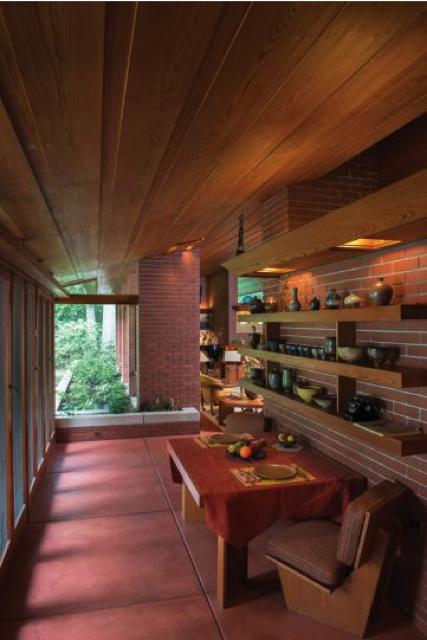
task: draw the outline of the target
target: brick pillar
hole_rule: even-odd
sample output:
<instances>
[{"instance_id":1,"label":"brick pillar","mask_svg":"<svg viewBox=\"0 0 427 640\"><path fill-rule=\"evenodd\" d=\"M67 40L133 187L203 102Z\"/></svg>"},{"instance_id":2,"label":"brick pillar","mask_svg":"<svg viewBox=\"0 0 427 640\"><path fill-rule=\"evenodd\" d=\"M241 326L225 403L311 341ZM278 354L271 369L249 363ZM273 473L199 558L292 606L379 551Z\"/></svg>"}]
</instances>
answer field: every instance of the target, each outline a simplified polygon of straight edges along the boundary
<instances>
[{"instance_id":1,"label":"brick pillar","mask_svg":"<svg viewBox=\"0 0 427 640\"><path fill-rule=\"evenodd\" d=\"M200 368L199 343L200 254L198 250L154 256L140 261L139 270L139 335L140 397L142 401L153 400L156 396L165 397L173 397L178 406L190 406L198 408L200 404L200 391L199 374Z\"/></svg>"}]
</instances>

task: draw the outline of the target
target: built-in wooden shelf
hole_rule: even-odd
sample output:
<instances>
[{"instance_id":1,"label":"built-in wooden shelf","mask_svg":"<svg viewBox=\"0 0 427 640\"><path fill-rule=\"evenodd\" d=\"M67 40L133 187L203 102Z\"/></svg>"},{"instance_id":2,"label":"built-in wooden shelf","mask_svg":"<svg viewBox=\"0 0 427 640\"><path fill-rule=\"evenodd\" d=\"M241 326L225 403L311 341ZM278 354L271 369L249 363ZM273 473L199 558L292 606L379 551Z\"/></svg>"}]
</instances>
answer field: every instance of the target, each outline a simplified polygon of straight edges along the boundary
<instances>
[{"instance_id":1,"label":"built-in wooden shelf","mask_svg":"<svg viewBox=\"0 0 427 640\"><path fill-rule=\"evenodd\" d=\"M229 271L240 276L250 274L262 275L266 269L277 268L292 270L308 269L323 264L327 264L355 257L364 252L337 248L348 242L362 238L373 238L388 239L406 242L425 237L427 216L426 210L427 198L427 169L423 169L418 172L384 187L367 196L315 219L306 224L287 231L253 248L226 261L223 265Z\"/></svg>"},{"instance_id":2,"label":"built-in wooden shelf","mask_svg":"<svg viewBox=\"0 0 427 640\"><path fill-rule=\"evenodd\" d=\"M422 369L406 367L398 367L391 369L382 369L371 366L334 361L326 361L256 349L240 346L239 350L241 354L285 365L294 368L320 372L364 381L376 384L400 389L414 387L427 386L427 369Z\"/></svg>"},{"instance_id":3,"label":"built-in wooden shelf","mask_svg":"<svg viewBox=\"0 0 427 640\"><path fill-rule=\"evenodd\" d=\"M416 319L427 319L427 304L395 304L384 306L371 306L356 308L343 308L332 310L324 310L312 311L304 310L296 312L285 311L272 313L248 314L239 314L238 318L239 322L252 323L312 323L376 321L386 322L391 321L398 321Z\"/></svg>"},{"instance_id":4,"label":"built-in wooden shelf","mask_svg":"<svg viewBox=\"0 0 427 640\"><path fill-rule=\"evenodd\" d=\"M333 431L351 436L393 455L401 457L411 455L427 453L427 436L421 433L396 436L378 436L362 429L335 413L304 402L292 395L283 393L259 386L248 380L244 379L239 382L241 387L259 395L298 414L323 424Z\"/></svg>"}]
</instances>

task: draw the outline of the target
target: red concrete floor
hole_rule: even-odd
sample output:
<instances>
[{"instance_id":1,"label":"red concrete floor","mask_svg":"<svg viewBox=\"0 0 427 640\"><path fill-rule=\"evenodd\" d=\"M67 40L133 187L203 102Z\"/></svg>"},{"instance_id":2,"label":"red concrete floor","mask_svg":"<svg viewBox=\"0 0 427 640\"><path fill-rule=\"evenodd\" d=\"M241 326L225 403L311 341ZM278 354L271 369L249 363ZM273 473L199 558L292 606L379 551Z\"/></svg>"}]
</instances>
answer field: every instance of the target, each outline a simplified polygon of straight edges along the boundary
<instances>
[{"instance_id":1,"label":"red concrete floor","mask_svg":"<svg viewBox=\"0 0 427 640\"><path fill-rule=\"evenodd\" d=\"M0 601L0 640L174 640L306 640L350 640L355 637L288 613L279 590L223 611L219 610L215 602L216 538L204 525L185 525L179 515L180 489L171 482L164 437L144 440L132 440L77 443L57 445L33 505L29 525ZM422 636L394 612L393 617L387 620L388 628L374 628L372 636L380 640L421 640ZM253 576L272 569L263 557L269 531L251 544L249 570Z\"/></svg>"}]
</instances>

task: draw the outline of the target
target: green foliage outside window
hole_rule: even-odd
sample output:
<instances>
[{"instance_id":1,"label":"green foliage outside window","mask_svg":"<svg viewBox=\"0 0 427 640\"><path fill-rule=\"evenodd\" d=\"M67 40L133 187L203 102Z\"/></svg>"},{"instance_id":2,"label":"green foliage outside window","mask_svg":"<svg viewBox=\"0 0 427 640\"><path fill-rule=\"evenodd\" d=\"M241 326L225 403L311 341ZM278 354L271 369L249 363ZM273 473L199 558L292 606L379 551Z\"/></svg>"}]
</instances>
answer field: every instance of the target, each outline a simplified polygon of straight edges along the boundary
<instances>
[{"instance_id":1,"label":"green foliage outside window","mask_svg":"<svg viewBox=\"0 0 427 640\"><path fill-rule=\"evenodd\" d=\"M69 370L72 374L71 382L60 403L60 411L71 412L85 410L94 410L107 408L110 413L123 413L131 410L131 404L126 386L121 382L119 373L116 366L115 351L114 345L102 345L102 335L103 307L99 305L89 311L85 305L57 305L55 319L55 338L56 366L57 370Z\"/></svg>"}]
</instances>

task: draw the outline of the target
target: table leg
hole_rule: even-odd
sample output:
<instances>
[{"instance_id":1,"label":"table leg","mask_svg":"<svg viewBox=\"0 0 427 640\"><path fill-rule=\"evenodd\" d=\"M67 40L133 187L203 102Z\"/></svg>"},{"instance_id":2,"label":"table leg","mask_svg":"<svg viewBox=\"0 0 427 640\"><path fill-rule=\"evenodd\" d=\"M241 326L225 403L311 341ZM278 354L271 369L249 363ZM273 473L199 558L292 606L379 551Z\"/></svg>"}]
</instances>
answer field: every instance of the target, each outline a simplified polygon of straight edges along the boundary
<instances>
[{"instance_id":1,"label":"table leg","mask_svg":"<svg viewBox=\"0 0 427 640\"><path fill-rule=\"evenodd\" d=\"M181 511L184 522L203 523L205 522L204 512L203 508L199 507L194 500L194 499L184 482L183 481L181 492Z\"/></svg>"},{"instance_id":2,"label":"table leg","mask_svg":"<svg viewBox=\"0 0 427 640\"><path fill-rule=\"evenodd\" d=\"M230 597L239 590L239 587L247 581L248 547L246 546L241 549L237 549L224 540L222 537L218 536L217 559L217 597L218 603L221 608L227 608L230 604Z\"/></svg>"}]
</instances>

